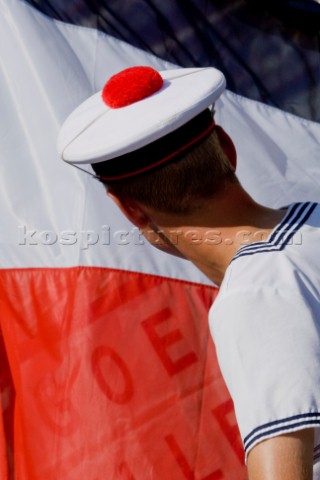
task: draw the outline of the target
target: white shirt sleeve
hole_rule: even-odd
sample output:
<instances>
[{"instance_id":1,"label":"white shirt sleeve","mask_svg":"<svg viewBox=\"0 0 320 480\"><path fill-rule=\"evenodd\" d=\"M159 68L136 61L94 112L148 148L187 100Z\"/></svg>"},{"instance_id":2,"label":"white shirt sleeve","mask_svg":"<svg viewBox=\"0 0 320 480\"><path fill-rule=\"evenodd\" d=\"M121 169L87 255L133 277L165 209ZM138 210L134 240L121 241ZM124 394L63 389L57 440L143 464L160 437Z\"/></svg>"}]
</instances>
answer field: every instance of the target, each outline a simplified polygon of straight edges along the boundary
<instances>
[{"instance_id":1,"label":"white shirt sleeve","mask_svg":"<svg viewBox=\"0 0 320 480\"><path fill-rule=\"evenodd\" d=\"M254 290L251 286L250 290L240 289L235 292L226 292L219 298L220 294L209 312L210 328L216 347L221 370L234 402L238 422L246 453L259 442L270 437L309 427L320 427L320 316L319 303L314 300L312 292L304 292L300 295L285 291L279 291L272 287Z\"/></svg>"}]
</instances>

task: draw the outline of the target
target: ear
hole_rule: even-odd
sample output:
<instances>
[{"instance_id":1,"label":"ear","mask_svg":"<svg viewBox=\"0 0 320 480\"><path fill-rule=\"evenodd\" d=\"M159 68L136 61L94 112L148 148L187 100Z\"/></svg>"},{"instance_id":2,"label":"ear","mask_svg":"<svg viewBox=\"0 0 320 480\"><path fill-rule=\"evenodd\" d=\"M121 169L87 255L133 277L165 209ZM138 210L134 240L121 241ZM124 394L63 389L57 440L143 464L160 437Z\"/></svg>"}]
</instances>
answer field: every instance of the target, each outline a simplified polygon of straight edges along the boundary
<instances>
[{"instance_id":1,"label":"ear","mask_svg":"<svg viewBox=\"0 0 320 480\"><path fill-rule=\"evenodd\" d=\"M150 218L144 211L142 206L133 200L127 197L120 195L118 195L111 191L108 191L107 194L116 204L121 211L133 224L139 228L143 228L147 226L150 222Z\"/></svg>"},{"instance_id":2,"label":"ear","mask_svg":"<svg viewBox=\"0 0 320 480\"><path fill-rule=\"evenodd\" d=\"M220 144L225 153L229 159L230 162L234 169L235 170L236 170L237 160L237 154L235 146L233 142L229 136L221 126L217 125L216 124L215 129L217 132L219 138Z\"/></svg>"}]
</instances>

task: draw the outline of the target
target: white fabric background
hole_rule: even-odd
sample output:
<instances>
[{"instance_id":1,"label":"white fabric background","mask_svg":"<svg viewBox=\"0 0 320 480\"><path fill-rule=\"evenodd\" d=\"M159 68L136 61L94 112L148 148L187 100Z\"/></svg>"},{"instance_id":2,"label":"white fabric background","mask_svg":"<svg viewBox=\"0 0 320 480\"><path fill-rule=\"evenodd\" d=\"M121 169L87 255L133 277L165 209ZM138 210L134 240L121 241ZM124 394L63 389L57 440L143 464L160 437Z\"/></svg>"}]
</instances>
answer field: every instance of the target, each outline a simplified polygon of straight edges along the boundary
<instances>
[{"instance_id":1,"label":"white fabric background","mask_svg":"<svg viewBox=\"0 0 320 480\"><path fill-rule=\"evenodd\" d=\"M2 221L0 235L1 250L0 264L2 268L97 266L130 270L204 283L210 282L188 262L167 256L147 245L134 245L138 236L130 234L124 238L129 241L127 245L120 245L119 231L131 231L132 227L106 197L103 188L88 175L62 163L56 151L56 140L60 125L69 113L88 96L101 89L109 76L125 67L142 64L162 69L172 67L165 62L118 40L93 30L53 21L19 0L0 0L0 61L1 121L0 132L1 180L0 199ZM276 207L300 200L320 200L320 157L319 152L320 126L270 107L226 92L216 106L216 118L234 139L239 155L239 176L243 183L257 200ZM74 232L72 245L63 244L61 237L63 231ZM109 246L102 243L108 230L115 238ZM97 233L100 237L96 244L85 247L84 240L91 235L91 241L95 241Z\"/></svg>"}]
</instances>

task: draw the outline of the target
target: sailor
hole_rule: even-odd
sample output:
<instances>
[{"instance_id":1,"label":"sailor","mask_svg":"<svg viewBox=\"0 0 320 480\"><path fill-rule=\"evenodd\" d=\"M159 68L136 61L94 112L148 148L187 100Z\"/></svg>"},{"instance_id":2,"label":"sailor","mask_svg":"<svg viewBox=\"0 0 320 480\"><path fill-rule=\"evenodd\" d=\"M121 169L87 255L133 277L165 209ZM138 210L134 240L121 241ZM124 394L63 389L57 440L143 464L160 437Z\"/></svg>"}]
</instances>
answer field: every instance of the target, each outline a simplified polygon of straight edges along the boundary
<instances>
[{"instance_id":1,"label":"sailor","mask_svg":"<svg viewBox=\"0 0 320 480\"><path fill-rule=\"evenodd\" d=\"M191 261L213 282L220 286L220 292L209 313L210 327L222 372L234 402L237 419L244 445L250 480L303 480L320 479L320 465L317 461L320 451L320 295L320 206L312 202L295 203L283 209L271 209L255 202L241 185L236 175L236 152L233 142L223 129L215 124L212 107L225 89L225 79L221 72L213 68L171 70L159 72L149 67L131 67L111 77L102 91L91 97L76 109L64 123L59 136L59 151L63 160L80 168L84 164L91 164L96 176L105 186L109 195L132 223L158 248ZM205 236L209 229L220 231L220 242L213 242ZM202 241L193 242L190 230L198 232ZM179 230L178 242L172 242L172 233ZM291 241L298 231L302 242Z\"/></svg>"}]
</instances>

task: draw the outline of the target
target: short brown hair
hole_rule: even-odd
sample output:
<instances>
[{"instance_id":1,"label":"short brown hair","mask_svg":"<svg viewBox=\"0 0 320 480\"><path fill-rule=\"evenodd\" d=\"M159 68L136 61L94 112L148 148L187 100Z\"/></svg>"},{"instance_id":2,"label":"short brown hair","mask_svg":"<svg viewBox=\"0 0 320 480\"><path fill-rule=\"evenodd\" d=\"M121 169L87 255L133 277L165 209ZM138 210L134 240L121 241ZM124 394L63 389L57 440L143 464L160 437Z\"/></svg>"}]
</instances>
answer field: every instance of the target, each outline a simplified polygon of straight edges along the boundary
<instances>
[{"instance_id":1,"label":"short brown hair","mask_svg":"<svg viewBox=\"0 0 320 480\"><path fill-rule=\"evenodd\" d=\"M232 166L220 144L217 131L214 129L206 138L180 157L156 169L125 179L110 183L102 181L110 191L117 195L121 195L163 212L178 214L186 214L201 206L201 201L214 197L225 186L226 182L236 183L237 179Z\"/></svg>"}]
</instances>

